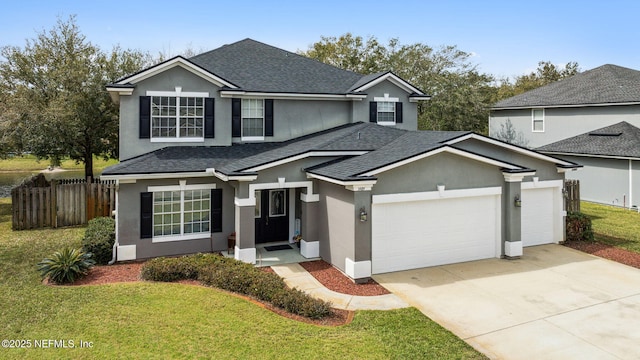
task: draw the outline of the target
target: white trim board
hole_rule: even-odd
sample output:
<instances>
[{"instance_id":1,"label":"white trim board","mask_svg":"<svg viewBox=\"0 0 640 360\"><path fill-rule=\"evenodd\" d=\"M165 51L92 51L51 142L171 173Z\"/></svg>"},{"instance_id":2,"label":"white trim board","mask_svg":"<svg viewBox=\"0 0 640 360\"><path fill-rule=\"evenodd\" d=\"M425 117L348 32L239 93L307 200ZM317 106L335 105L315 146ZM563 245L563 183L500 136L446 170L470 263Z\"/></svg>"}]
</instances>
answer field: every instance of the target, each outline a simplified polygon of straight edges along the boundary
<instances>
[{"instance_id":1,"label":"white trim board","mask_svg":"<svg viewBox=\"0 0 640 360\"><path fill-rule=\"evenodd\" d=\"M450 140L444 143L447 145L451 145L467 140L471 138L477 140L497 146L499 146L513 151L522 154L541 160L554 163L555 164L560 164L566 166L576 166L576 164L560 159L556 158L534 151L523 148L510 144L506 143L487 137L472 133L465 135L458 138Z\"/></svg>"},{"instance_id":2,"label":"white trim board","mask_svg":"<svg viewBox=\"0 0 640 360\"><path fill-rule=\"evenodd\" d=\"M388 72L368 82L353 90L352 92L361 92L366 90L386 80L387 80L400 88L410 94L415 93L423 96L423 92L397 76L390 72Z\"/></svg>"},{"instance_id":3,"label":"white trim board","mask_svg":"<svg viewBox=\"0 0 640 360\"><path fill-rule=\"evenodd\" d=\"M552 188L562 188L564 185L563 180L556 180L538 181L534 181L536 180L529 182L522 182L521 185L521 189L531 189Z\"/></svg>"},{"instance_id":4,"label":"white trim board","mask_svg":"<svg viewBox=\"0 0 640 360\"><path fill-rule=\"evenodd\" d=\"M366 98L366 95L354 94L324 94L302 93L265 92L256 92L238 91L222 90L219 95L223 98L258 98L262 99L266 98L280 100L294 99L299 100L332 100L355 101L361 101Z\"/></svg>"},{"instance_id":5,"label":"white trim board","mask_svg":"<svg viewBox=\"0 0 640 360\"><path fill-rule=\"evenodd\" d=\"M208 172L184 172L182 173L162 173L140 174L109 175L101 175L100 178L104 180L139 180L162 179L189 178L198 177L209 177L213 175ZM132 183L127 181L126 183Z\"/></svg>"},{"instance_id":6,"label":"white trim board","mask_svg":"<svg viewBox=\"0 0 640 360\"><path fill-rule=\"evenodd\" d=\"M544 105L544 108L569 108L592 107L597 107L618 106L635 105L639 105L640 102L623 102L619 103L606 103L584 104L580 104L558 105ZM541 107L538 105L535 106L530 105L526 106L501 107L495 107L490 109L490 111L508 110L512 110L529 109L536 107Z\"/></svg>"},{"instance_id":7,"label":"white trim board","mask_svg":"<svg viewBox=\"0 0 640 360\"><path fill-rule=\"evenodd\" d=\"M156 75L177 66L182 68L210 82L219 87L223 87L226 86L232 88L237 88L237 86L190 62L181 56L177 56L169 60L146 69L134 75L122 79L115 84L124 85L129 83L134 84Z\"/></svg>"},{"instance_id":8,"label":"white trim board","mask_svg":"<svg viewBox=\"0 0 640 360\"><path fill-rule=\"evenodd\" d=\"M513 170L519 170L523 169L522 167L508 163L489 158L466 151L447 146L443 146L412 157L404 160L393 163L371 171L359 174L357 176L373 176L378 174L407 164L425 158L444 152L445 152L457 155L496 166Z\"/></svg>"},{"instance_id":9,"label":"white trim board","mask_svg":"<svg viewBox=\"0 0 640 360\"><path fill-rule=\"evenodd\" d=\"M459 198L479 196L498 195L502 195L502 187L488 187L486 188L480 188L464 189L436 191L424 192L402 193L391 194L373 195L372 198L372 204L381 204L396 203L416 201L434 200Z\"/></svg>"}]
</instances>

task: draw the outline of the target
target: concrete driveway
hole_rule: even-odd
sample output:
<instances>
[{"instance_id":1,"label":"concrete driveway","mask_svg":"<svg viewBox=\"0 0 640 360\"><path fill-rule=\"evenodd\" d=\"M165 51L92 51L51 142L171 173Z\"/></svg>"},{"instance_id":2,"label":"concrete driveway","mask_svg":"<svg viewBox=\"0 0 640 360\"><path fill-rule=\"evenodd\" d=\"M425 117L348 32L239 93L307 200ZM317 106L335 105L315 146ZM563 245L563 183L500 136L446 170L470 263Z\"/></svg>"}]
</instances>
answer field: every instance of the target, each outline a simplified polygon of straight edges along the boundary
<instances>
[{"instance_id":1,"label":"concrete driveway","mask_svg":"<svg viewBox=\"0 0 640 360\"><path fill-rule=\"evenodd\" d=\"M373 276L376 281L491 358L506 359L640 359L640 270L586 254L558 245L543 245L525 249L522 259L512 261L493 259L384 274Z\"/></svg>"}]
</instances>

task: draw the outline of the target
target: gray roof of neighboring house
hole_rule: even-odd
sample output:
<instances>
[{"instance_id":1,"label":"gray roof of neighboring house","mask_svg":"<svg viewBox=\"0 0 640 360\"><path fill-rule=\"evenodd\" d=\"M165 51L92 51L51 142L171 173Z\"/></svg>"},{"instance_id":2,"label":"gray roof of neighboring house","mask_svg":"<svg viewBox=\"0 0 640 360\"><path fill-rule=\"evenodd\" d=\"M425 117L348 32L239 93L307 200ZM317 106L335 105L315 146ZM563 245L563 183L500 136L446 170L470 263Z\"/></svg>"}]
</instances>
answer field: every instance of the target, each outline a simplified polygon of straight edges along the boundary
<instances>
[{"instance_id":1,"label":"gray roof of neighboring house","mask_svg":"<svg viewBox=\"0 0 640 360\"><path fill-rule=\"evenodd\" d=\"M160 149L125 161L104 170L103 175L203 172L210 168L226 175L243 175L252 174L246 170L256 167L310 152L331 152L367 151L367 154L356 156L348 155L313 168L311 172L337 179L349 179L363 172L372 170L425 152L440 146L440 142L454 138L469 132L452 132L410 131L391 128L369 123L357 123L342 126L280 143L255 143L235 144L231 146L209 147L177 146Z\"/></svg>"},{"instance_id":2,"label":"gray roof of neighboring house","mask_svg":"<svg viewBox=\"0 0 640 360\"><path fill-rule=\"evenodd\" d=\"M640 71L614 65L608 64L584 72L498 102L491 109L499 109L529 107L545 107L599 104L615 104L640 102Z\"/></svg>"},{"instance_id":3,"label":"gray roof of neighboring house","mask_svg":"<svg viewBox=\"0 0 640 360\"><path fill-rule=\"evenodd\" d=\"M626 122L619 123L566 139L543 146L535 150L546 153L559 153L606 156L615 157L627 157L640 158L640 128L634 126Z\"/></svg>"},{"instance_id":4,"label":"gray roof of neighboring house","mask_svg":"<svg viewBox=\"0 0 640 360\"><path fill-rule=\"evenodd\" d=\"M193 63L229 81L246 91L302 93L318 93L343 94L348 93L350 88L361 79L363 75L342 69L287 51L250 39L246 39L195 56L189 59Z\"/></svg>"}]
</instances>

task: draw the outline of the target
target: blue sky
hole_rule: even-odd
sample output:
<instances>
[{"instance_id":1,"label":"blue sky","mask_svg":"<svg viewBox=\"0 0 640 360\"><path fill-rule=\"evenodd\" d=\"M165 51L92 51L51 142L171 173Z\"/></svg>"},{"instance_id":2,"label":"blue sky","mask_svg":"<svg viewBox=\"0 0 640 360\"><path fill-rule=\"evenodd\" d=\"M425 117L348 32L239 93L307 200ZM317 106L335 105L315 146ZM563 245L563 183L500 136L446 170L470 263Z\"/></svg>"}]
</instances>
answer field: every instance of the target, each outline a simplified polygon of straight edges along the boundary
<instances>
[{"instance_id":1,"label":"blue sky","mask_svg":"<svg viewBox=\"0 0 640 360\"><path fill-rule=\"evenodd\" d=\"M117 0L49 1L20 0L3 3L0 15L0 46L11 45L23 46L26 39L34 38L39 31L51 29L59 16L65 19L70 15L77 14L77 23L88 40L106 50L117 44L125 48L134 48L155 53L162 52L174 55L188 47L208 50L249 37L290 51L305 50L322 36L338 36L348 32L365 37L372 35L384 42L396 37L404 44L420 42L431 46L454 45L466 52L474 54L472 61L483 72L498 76L514 76L533 71L539 61L548 60L558 65L577 60L583 71L608 63L640 70L640 1L546 1L441 1L345 1L192 1L188 0L170 1Z\"/></svg>"}]
</instances>

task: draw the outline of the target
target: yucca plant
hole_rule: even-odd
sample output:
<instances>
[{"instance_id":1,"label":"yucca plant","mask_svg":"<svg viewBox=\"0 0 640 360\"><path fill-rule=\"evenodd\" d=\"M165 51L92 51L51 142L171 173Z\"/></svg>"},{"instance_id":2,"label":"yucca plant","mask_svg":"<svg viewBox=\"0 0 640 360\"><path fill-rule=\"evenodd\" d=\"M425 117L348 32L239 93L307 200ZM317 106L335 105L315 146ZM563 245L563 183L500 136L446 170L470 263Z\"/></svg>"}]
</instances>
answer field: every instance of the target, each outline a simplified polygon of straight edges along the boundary
<instances>
[{"instance_id":1,"label":"yucca plant","mask_svg":"<svg viewBox=\"0 0 640 360\"><path fill-rule=\"evenodd\" d=\"M37 264L38 268L43 279L48 277L51 282L58 284L63 284L72 283L79 278L87 274L91 267L95 266L95 261L91 259L92 254L83 252L81 249L66 248L56 252L49 257L45 258L41 262Z\"/></svg>"}]
</instances>

